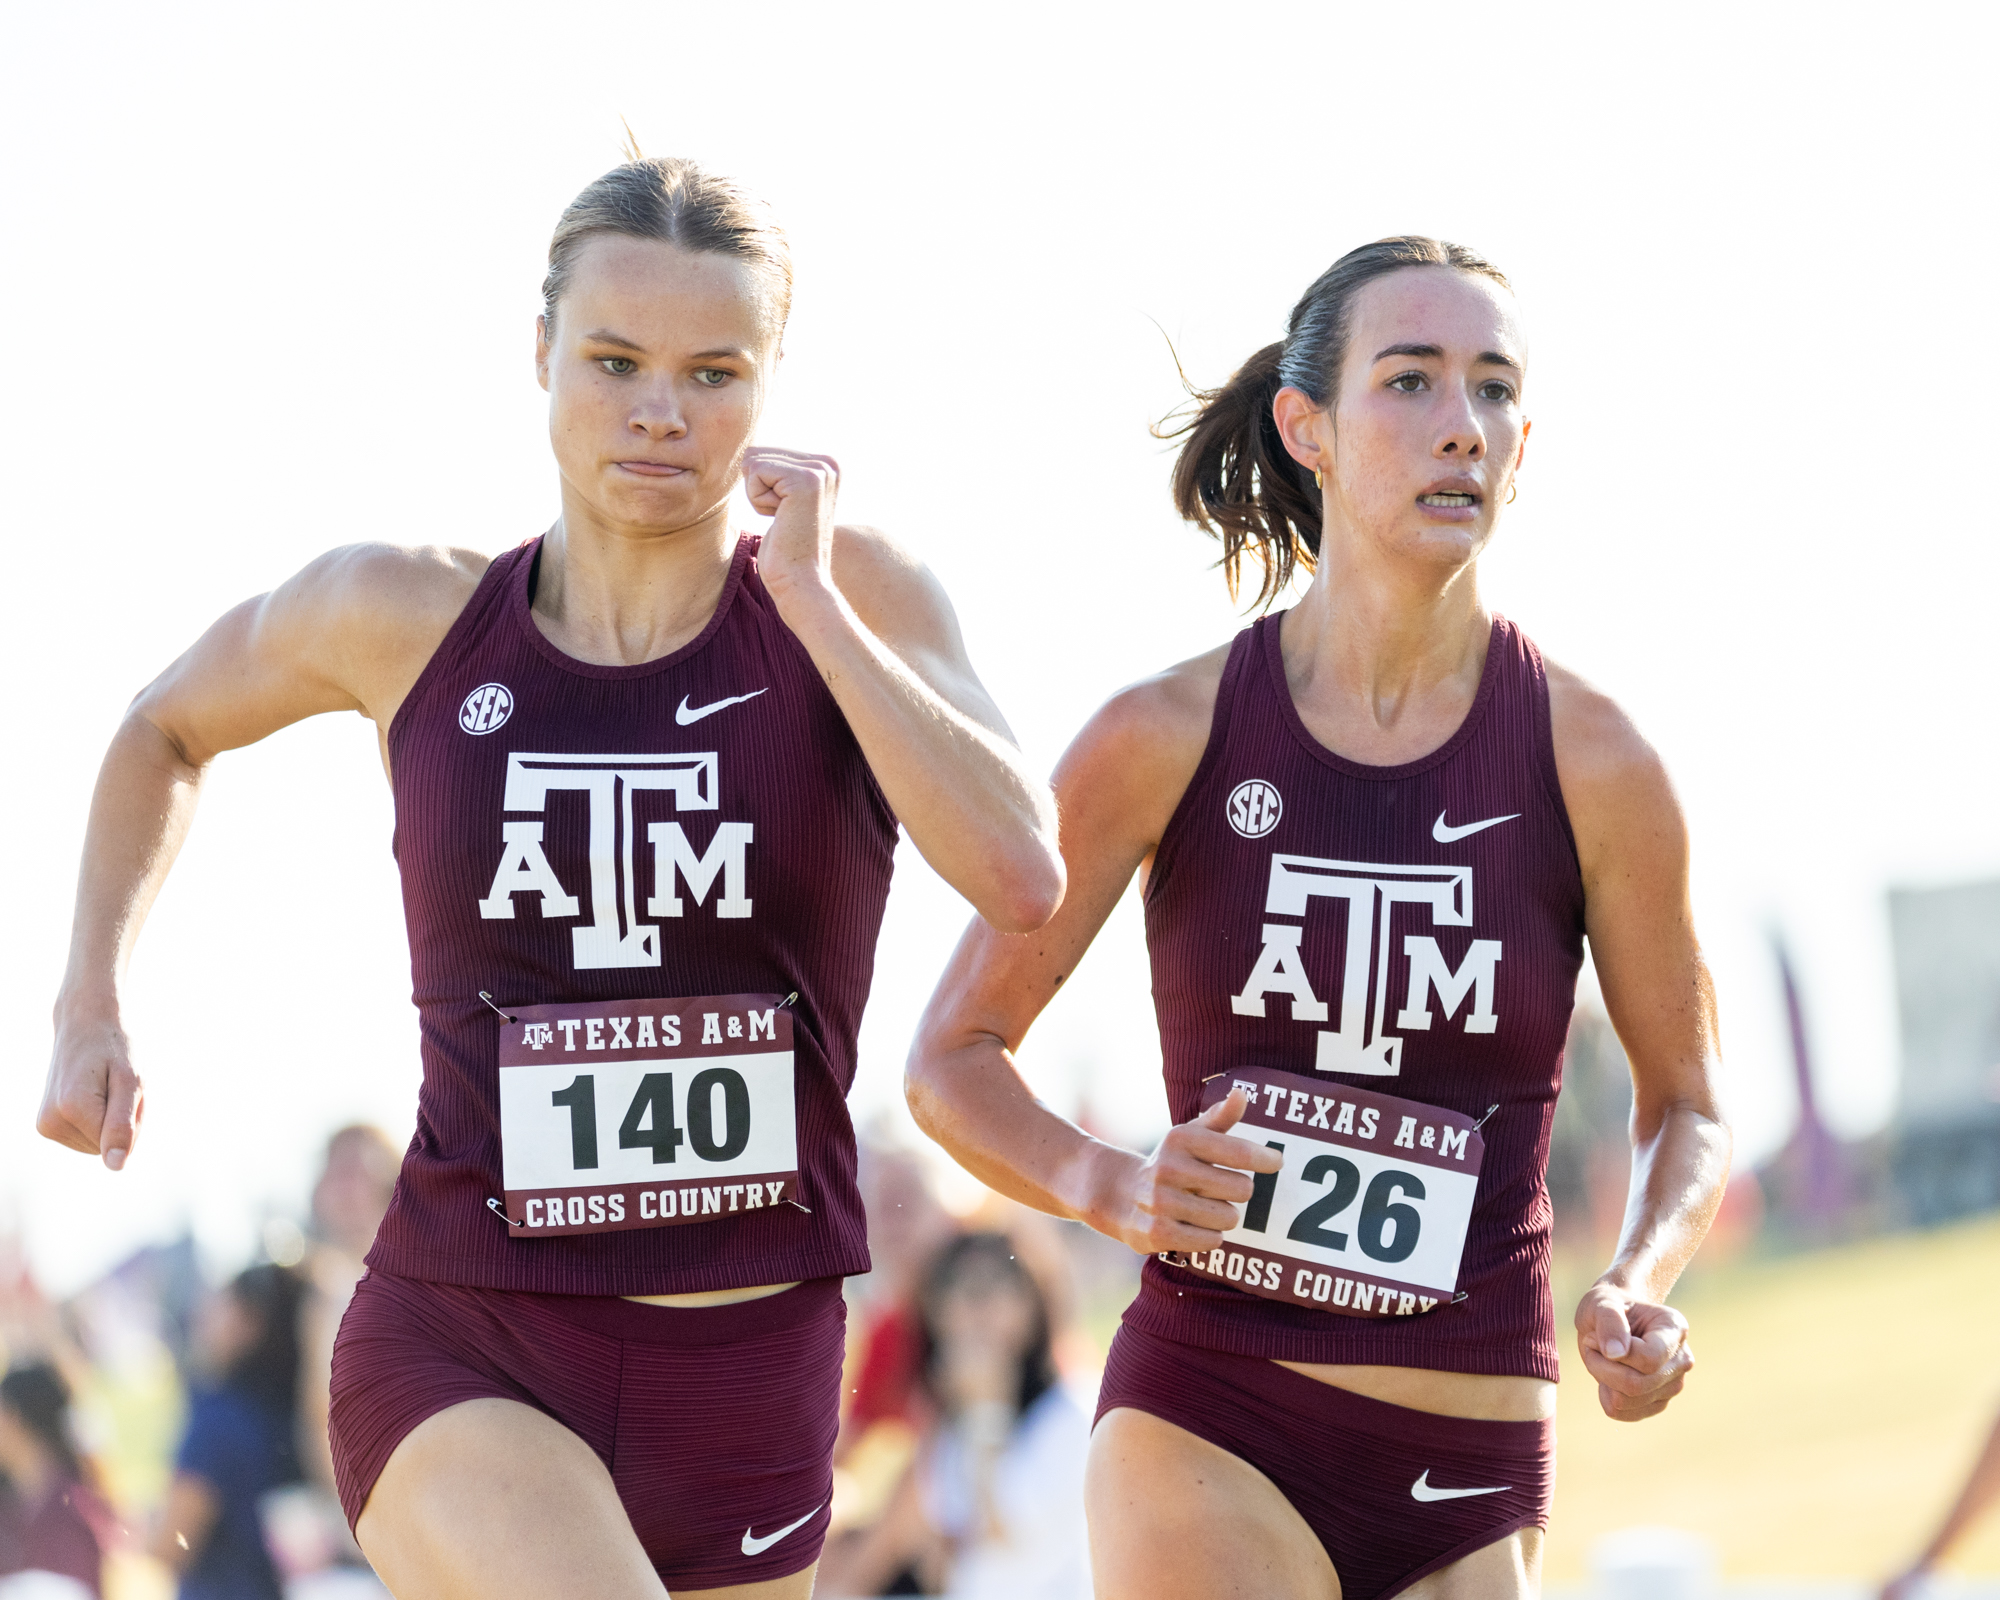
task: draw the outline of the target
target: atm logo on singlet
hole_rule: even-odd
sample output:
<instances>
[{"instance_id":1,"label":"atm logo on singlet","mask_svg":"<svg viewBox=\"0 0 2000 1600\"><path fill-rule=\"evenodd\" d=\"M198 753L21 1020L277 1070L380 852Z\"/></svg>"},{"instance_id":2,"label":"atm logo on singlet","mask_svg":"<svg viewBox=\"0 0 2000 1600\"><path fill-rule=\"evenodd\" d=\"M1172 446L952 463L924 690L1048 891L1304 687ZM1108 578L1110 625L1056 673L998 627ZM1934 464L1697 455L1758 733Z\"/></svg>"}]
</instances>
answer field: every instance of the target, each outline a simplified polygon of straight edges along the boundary
<instances>
[{"instance_id":1,"label":"atm logo on singlet","mask_svg":"<svg viewBox=\"0 0 2000 1600\"><path fill-rule=\"evenodd\" d=\"M643 860L634 826L633 797L639 791L665 791L677 812L715 811L720 779L716 752L659 755L572 755L509 753L503 807L501 856L488 893L477 902L483 919L514 919L516 894L538 895L543 919L577 918L584 914L580 898L559 877L544 850L544 823L533 816L545 812L551 793L582 791L588 797L588 878L592 921L573 930L573 965L580 970L661 965L660 928L657 920L642 920L638 870ZM747 895L747 860L754 833L752 823L720 821L704 848L697 850L680 821L655 821L644 826L646 851L651 855L651 891L642 902L644 919L675 919L686 915L686 901L703 908L715 893L713 911L720 918L750 918L753 900Z\"/></svg>"},{"instance_id":2,"label":"atm logo on singlet","mask_svg":"<svg viewBox=\"0 0 2000 1600\"><path fill-rule=\"evenodd\" d=\"M1456 969L1449 964L1434 936L1409 931L1395 938L1392 929L1426 917L1432 927L1471 927L1473 919L1473 874L1470 866L1395 866L1273 855L1264 914L1262 928L1262 947L1242 990L1230 999L1235 1015L1264 1018L1271 996L1288 996L1292 1021L1336 1024L1318 1031L1315 1065L1317 1071L1388 1076L1400 1074L1404 1033L1430 1031L1436 1019L1433 1001L1448 1025L1463 1010L1462 1029L1471 1035L1495 1032L1494 989L1503 942L1474 938ZM1308 974L1301 948L1311 918L1326 911L1341 919L1343 953L1338 974ZM1392 991L1403 997L1390 1032L1388 1008Z\"/></svg>"}]
</instances>

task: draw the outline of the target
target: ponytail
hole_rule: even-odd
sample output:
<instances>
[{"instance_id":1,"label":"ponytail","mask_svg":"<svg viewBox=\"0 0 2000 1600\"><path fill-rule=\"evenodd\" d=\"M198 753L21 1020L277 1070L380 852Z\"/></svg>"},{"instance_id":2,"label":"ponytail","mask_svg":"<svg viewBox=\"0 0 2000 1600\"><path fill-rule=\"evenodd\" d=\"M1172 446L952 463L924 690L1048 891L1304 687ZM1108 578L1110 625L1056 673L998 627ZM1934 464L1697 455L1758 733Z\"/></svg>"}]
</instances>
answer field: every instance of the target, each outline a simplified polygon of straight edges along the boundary
<instances>
[{"instance_id":1,"label":"ponytail","mask_svg":"<svg viewBox=\"0 0 2000 1600\"><path fill-rule=\"evenodd\" d=\"M1238 597L1241 566L1246 553L1254 553L1264 572L1256 603L1267 606L1292 578L1295 566L1313 571L1320 545L1321 507L1307 471L1287 452L1276 425L1271 403L1284 384L1282 367L1286 346L1281 340L1256 352L1218 389L1193 392L1193 415L1177 426L1155 429L1156 437L1185 436L1171 479L1174 502L1181 516L1215 535L1223 545L1220 561L1232 600Z\"/></svg>"},{"instance_id":2,"label":"ponytail","mask_svg":"<svg viewBox=\"0 0 2000 1600\"><path fill-rule=\"evenodd\" d=\"M1217 390L1189 389L1191 404L1153 429L1156 438L1183 438L1172 476L1173 501L1181 516L1218 538L1223 548L1219 561L1233 601L1238 597L1242 561L1252 555L1263 569L1255 604L1267 608L1298 571L1315 572L1321 549L1323 500L1309 470L1292 458L1276 426L1272 403L1282 387L1298 388L1323 410L1334 406L1355 295L1367 283L1405 267L1436 266L1481 275L1511 288L1500 269L1463 246L1422 236L1397 236L1366 245L1344 255L1309 288L1292 310L1286 338L1257 351Z\"/></svg>"}]
</instances>

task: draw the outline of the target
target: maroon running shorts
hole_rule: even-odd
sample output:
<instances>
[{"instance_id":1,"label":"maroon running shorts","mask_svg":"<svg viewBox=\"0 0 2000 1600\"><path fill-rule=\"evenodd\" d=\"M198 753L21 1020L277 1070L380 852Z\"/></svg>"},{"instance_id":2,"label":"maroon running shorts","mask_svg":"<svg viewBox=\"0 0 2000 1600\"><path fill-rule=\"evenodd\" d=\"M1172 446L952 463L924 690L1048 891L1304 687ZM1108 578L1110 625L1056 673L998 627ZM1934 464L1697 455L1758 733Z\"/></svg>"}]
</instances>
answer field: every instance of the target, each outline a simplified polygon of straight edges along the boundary
<instances>
[{"instance_id":1,"label":"maroon running shorts","mask_svg":"<svg viewBox=\"0 0 2000 1600\"><path fill-rule=\"evenodd\" d=\"M1114 1337L1100 1389L1097 1417L1122 1406L1157 1416L1237 1456L1270 1478L1318 1536L1340 1579L1343 1600L1386 1600L1423 1577L1529 1526L1546 1526L1553 1492L1554 1423L1459 1419L1410 1410L1314 1380L1271 1361L1178 1344L1127 1326Z\"/></svg>"},{"instance_id":2,"label":"maroon running shorts","mask_svg":"<svg viewBox=\"0 0 2000 1600\"><path fill-rule=\"evenodd\" d=\"M610 1297L539 1294L437 1284L372 1271L363 1278L343 1319L334 1347L329 1430L339 1495L352 1527L393 1450L419 1423L454 1404L482 1397L519 1401L552 1417L587 1442L608 1468L636 1534L669 1590L710 1588L775 1579L802 1571L817 1559L830 1521L831 1459L838 1423L846 1316L839 1278L818 1279L774 1296L704 1309L667 1308Z\"/></svg>"}]
</instances>

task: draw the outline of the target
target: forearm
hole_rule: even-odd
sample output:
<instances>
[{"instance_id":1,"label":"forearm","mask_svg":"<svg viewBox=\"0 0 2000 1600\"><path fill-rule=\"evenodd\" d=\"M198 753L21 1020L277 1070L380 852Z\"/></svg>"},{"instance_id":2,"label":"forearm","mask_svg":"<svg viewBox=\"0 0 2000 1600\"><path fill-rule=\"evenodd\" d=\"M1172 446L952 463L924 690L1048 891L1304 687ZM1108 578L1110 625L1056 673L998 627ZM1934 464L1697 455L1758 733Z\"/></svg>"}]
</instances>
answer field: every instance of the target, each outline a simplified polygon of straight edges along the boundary
<instances>
[{"instance_id":1,"label":"forearm","mask_svg":"<svg viewBox=\"0 0 2000 1600\"><path fill-rule=\"evenodd\" d=\"M1614 1259L1600 1279L1651 1303L1662 1303L1708 1231L1721 1200L1729 1169L1732 1137L1726 1124L1689 1104L1664 1108L1651 1135L1635 1136L1631 1188L1619 1243Z\"/></svg>"},{"instance_id":2,"label":"forearm","mask_svg":"<svg viewBox=\"0 0 2000 1600\"><path fill-rule=\"evenodd\" d=\"M57 1010L59 1027L66 1013L115 1011L120 983L142 924L170 869L193 819L202 775L152 722L136 711L128 714L108 748L93 796L81 862L70 950Z\"/></svg>"},{"instance_id":3,"label":"forearm","mask_svg":"<svg viewBox=\"0 0 2000 1600\"><path fill-rule=\"evenodd\" d=\"M995 1191L1044 1213L1084 1222L1116 1237L1116 1220L1109 1215L1107 1169L1139 1158L1090 1136L1037 1099L1002 1042L989 1036L946 1050L931 1050L921 1032L908 1065L906 1085L910 1107L919 1126L965 1169Z\"/></svg>"},{"instance_id":4,"label":"forearm","mask_svg":"<svg viewBox=\"0 0 2000 1600\"><path fill-rule=\"evenodd\" d=\"M878 638L831 583L793 584L779 597L779 610L822 674L898 819L929 863L1000 931L1028 931L1045 923L1061 899L1063 882L1053 801L1009 739L953 706Z\"/></svg>"}]
</instances>

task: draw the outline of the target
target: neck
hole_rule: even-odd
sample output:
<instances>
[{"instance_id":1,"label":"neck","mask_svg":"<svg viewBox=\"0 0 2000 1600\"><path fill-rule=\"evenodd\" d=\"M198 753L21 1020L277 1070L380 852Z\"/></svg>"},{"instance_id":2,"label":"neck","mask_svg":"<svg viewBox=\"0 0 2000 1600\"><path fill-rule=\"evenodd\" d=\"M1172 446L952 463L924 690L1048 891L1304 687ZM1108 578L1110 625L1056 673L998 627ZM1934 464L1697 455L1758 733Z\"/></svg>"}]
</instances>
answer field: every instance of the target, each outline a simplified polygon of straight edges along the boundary
<instances>
[{"instance_id":1,"label":"neck","mask_svg":"<svg viewBox=\"0 0 2000 1600\"><path fill-rule=\"evenodd\" d=\"M1288 680L1302 719L1332 748L1355 759L1387 764L1418 758L1446 740L1470 708L1484 669L1492 617L1478 596L1475 562L1442 569L1434 563L1388 563L1356 558L1352 539L1329 539L1323 547L1325 557L1307 594L1285 619L1281 639Z\"/></svg>"},{"instance_id":2,"label":"neck","mask_svg":"<svg viewBox=\"0 0 2000 1600\"><path fill-rule=\"evenodd\" d=\"M727 502L685 526L667 530L608 524L565 490L563 516L544 539L533 607L534 617L546 636L567 655L598 665L637 665L670 654L701 634L720 599L735 544Z\"/></svg>"}]
</instances>

